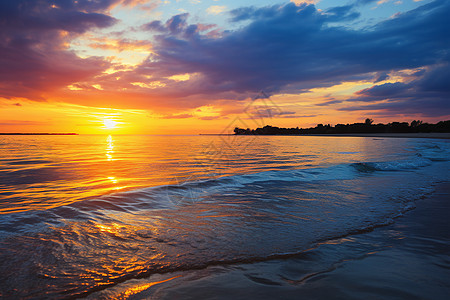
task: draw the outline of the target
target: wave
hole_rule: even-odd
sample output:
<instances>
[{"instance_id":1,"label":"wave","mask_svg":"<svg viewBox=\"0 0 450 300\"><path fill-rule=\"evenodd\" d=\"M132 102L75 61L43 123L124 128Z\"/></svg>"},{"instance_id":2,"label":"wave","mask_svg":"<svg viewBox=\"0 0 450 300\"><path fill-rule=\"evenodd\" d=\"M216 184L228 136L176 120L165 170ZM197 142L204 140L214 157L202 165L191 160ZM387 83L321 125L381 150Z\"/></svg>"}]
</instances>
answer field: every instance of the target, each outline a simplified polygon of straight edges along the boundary
<instances>
[{"instance_id":1,"label":"wave","mask_svg":"<svg viewBox=\"0 0 450 300\"><path fill-rule=\"evenodd\" d=\"M380 171L407 171L432 165L432 160L417 153L414 157L408 159L382 162L364 162L303 169L279 170L266 171L250 174L226 176L209 179L197 180L192 180L173 185L166 185L133 190L104 196L99 199L86 200L72 204L71 206L84 211L91 211L95 209L105 209L123 211L129 211L147 209L163 209L172 208L176 205L185 202L192 203L209 195L228 192L250 185L267 182L300 182L305 182L339 180L349 180L357 178L362 173Z\"/></svg>"},{"instance_id":2,"label":"wave","mask_svg":"<svg viewBox=\"0 0 450 300\"><path fill-rule=\"evenodd\" d=\"M417 169L423 167L431 165L432 161L431 159L425 158L420 154L418 154L413 158L402 160L383 162L374 162L354 163L353 166L356 169L361 172L386 171L401 171L413 169Z\"/></svg>"},{"instance_id":3,"label":"wave","mask_svg":"<svg viewBox=\"0 0 450 300\"><path fill-rule=\"evenodd\" d=\"M194 203L212 195L223 194L238 192L249 185L279 182L281 184L307 183L317 181L348 180L355 179L362 174L380 171L406 171L428 166L434 161L445 161L444 159L438 160L425 157L417 153L412 158L382 162L362 162L321 167L298 169L265 171L251 174L236 175L197 180L192 180L174 184L157 186L105 195L42 211L16 213L4 215L0 221L0 232L7 233L38 230L33 226L39 223L64 224L65 220L95 220L101 217L104 211L114 211L128 213L138 212L145 210L176 209L177 206Z\"/></svg>"}]
</instances>

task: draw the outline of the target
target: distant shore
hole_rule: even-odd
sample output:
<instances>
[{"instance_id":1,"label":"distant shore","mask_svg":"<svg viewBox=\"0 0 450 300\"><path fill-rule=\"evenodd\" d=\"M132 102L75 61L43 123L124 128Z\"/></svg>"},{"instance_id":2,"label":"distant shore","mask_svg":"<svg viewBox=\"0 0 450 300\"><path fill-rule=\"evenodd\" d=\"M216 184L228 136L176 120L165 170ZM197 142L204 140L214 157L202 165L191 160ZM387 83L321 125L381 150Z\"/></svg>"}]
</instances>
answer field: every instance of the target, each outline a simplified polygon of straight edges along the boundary
<instances>
[{"instance_id":1,"label":"distant shore","mask_svg":"<svg viewBox=\"0 0 450 300\"><path fill-rule=\"evenodd\" d=\"M435 124L425 123L419 120L415 120L410 123L404 122L393 122L386 124L381 123L373 124L373 120L368 118L364 123L342 124L337 124L333 126L329 124L319 124L315 127L307 128L283 128L267 125L263 127L254 129L246 129L235 127L234 132L237 135L299 135L344 136L361 136L398 137L441 138L449 138L450 128L450 120L442 121Z\"/></svg>"},{"instance_id":2,"label":"distant shore","mask_svg":"<svg viewBox=\"0 0 450 300\"><path fill-rule=\"evenodd\" d=\"M0 133L0 135L79 135L76 133Z\"/></svg>"}]
</instances>

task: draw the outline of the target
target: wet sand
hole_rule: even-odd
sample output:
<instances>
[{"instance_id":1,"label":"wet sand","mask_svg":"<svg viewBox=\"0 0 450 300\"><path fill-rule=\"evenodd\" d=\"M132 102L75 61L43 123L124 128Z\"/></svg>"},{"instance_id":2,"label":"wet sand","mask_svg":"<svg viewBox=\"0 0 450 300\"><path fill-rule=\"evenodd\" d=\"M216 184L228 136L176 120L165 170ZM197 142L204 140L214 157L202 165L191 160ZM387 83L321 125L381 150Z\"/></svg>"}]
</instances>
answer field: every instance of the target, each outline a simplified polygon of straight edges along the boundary
<instances>
[{"instance_id":1,"label":"wet sand","mask_svg":"<svg viewBox=\"0 0 450 300\"><path fill-rule=\"evenodd\" d=\"M124 298L137 299L332 299L447 299L450 294L450 183L443 183L435 187L435 192L416 202L417 207L396 219L393 224L377 228L371 232L344 237L321 244L315 248L293 257L246 264L211 266L205 269L154 275L148 278L131 280L106 290L90 295L92 299Z\"/></svg>"}]
</instances>

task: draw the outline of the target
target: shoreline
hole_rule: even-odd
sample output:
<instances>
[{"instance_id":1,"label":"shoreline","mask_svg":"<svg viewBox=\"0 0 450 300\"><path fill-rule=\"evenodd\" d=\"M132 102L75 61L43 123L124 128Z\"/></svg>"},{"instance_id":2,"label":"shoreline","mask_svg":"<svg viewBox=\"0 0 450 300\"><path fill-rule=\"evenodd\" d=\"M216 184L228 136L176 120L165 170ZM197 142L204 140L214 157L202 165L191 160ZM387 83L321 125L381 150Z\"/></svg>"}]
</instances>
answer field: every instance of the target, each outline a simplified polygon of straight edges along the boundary
<instances>
[{"instance_id":1,"label":"shoreline","mask_svg":"<svg viewBox=\"0 0 450 300\"><path fill-rule=\"evenodd\" d=\"M421 138L444 139L450 139L450 133L338 133L334 134L281 134L198 134L204 136L253 136L251 137L260 136L296 136L300 137L304 136L323 137L359 137L394 138Z\"/></svg>"},{"instance_id":2,"label":"shoreline","mask_svg":"<svg viewBox=\"0 0 450 300\"><path fill-rule=\"evenodd\" d=\"M444 299L450 294L450 285L447 281L450 275L449 261L450 235L447 218L450 207L450 182L443 182L434 186L434 191L415 202L415 208L406 212L391 224L376 228L372 231L348 236L321 243L314 248L289 258L268 260L260 262L210 266L204 269L153 275L147 278L129 280L110 289L91 294L87 298L130 296L134 299L172 299L176 298L191 299L205 298L210 299L273 299L278 298L293 299Z\"/></svg>"},{"instance_id":3,"label":"shoreline","mask_svg":"<svg viewBox=\"0 0 450 300\"><path fill-rule=\"evenodd\" d=\"M371 137L392 138L423 138L446 139L450 139L450 133L356 133L350 134L305 134L301 136L323 136L346 137Z\"/></svg>"}]
</instances>

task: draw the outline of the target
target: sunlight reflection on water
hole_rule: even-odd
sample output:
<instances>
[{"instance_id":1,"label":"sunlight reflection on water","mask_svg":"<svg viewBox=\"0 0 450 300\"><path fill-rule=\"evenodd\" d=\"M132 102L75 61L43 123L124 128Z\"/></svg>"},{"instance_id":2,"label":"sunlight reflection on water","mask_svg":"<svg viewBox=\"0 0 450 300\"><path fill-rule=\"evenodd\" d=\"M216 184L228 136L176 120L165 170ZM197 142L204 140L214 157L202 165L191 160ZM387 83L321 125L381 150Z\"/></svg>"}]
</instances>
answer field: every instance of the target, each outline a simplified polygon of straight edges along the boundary
<instances>
[{"instance_id":1,"label":"sunlight reflection on water","mask_svg":"<svg viewBox=\"0 0 450 300\"><path fill-rule=\"evenodd\" d=\"M6 213L39 209L46 209L119 190L127 190L167 184L179 183L188 180L201 180L206 178L271 170L312 167L371 160L397 155L405 152L404 148L405 141L396 145L388 140L379 141L368 138L280 137L237 137L244 142L231 141L215 136L93 136L1 136L0 155L0 213Z\"/></svg>"}]
</instances>

